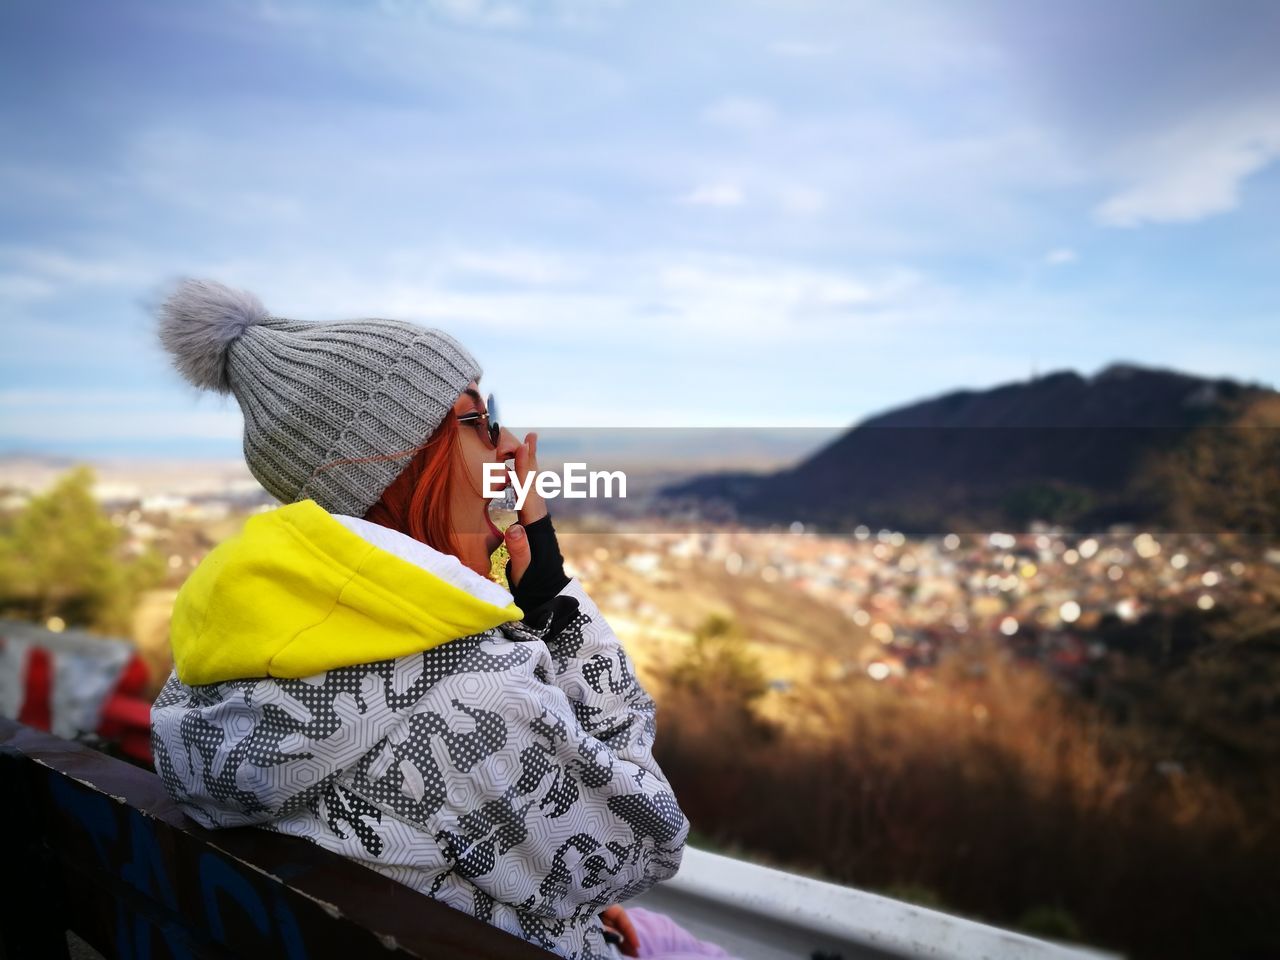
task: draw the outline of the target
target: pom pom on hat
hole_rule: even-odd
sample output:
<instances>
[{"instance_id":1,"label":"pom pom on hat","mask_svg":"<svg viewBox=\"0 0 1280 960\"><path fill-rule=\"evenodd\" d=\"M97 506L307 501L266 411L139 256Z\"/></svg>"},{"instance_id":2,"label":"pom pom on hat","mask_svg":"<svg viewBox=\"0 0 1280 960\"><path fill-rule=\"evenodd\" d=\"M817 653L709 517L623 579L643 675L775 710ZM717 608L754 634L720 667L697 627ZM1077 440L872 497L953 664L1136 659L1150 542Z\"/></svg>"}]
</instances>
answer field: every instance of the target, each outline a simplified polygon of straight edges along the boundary
<instances>
[{"instance_id":1,"label":"pom pom on hat","mask_svg":"<svg viewBox=\"0 0 1280 960\"><path fill-rule=\"evenodd\" d=\"M247 291L235 290L213 280L184 278L159 309L158 337L171 356L175 367L193 385L227 394L231 389L227 371L228 351L232 343L250 327L268 320L270 316L257 297Z\"/></svg>"}]
</instances>

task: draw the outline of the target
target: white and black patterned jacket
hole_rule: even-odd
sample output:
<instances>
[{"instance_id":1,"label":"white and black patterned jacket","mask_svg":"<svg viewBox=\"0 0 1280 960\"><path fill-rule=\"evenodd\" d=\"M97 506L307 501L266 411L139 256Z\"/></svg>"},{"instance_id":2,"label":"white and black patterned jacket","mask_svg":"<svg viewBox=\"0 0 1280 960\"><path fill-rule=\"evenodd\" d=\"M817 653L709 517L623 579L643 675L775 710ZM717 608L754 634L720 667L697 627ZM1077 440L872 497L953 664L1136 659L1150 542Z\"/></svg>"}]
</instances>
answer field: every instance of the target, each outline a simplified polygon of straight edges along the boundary
<instances>
[{"instance_id":1,"label":"white and black patterned jacket","mask_svg":"<svg viewBox=\"0 0 1280 960\"><path fill-rule=\"evenodd\" d=\"M310 840L568 958L609 957L597 913L677 873L689 825L652 753L656 705L638 681L619 640L575 578L533 623L510 619L510 595L449 557L400 534L353 518L333 516L308 500L253 517L240 535L215 549L182 589L172 624L176 669L152 708L155 764L170 793L195 820L208 827L254 824ZM426 622L438 609L447 611L415 634L417 651L403 653L405 624ZM484 630L448 636L486 622ZM398 653L363 661L365 654Z\"/></svg>"}]
</instances>

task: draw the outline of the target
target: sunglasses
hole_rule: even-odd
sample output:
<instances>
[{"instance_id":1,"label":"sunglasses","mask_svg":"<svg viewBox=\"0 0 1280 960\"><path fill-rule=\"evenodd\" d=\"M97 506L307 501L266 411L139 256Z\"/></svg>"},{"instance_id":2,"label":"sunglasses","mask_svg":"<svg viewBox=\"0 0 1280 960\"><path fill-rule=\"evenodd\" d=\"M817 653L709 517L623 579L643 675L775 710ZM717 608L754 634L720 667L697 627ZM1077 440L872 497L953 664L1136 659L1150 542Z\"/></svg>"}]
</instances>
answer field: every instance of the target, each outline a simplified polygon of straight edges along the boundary
<instances>
[{"instance_id":1,"label":"sunglasses","mask_svg":"<svg viewBox=\"0 0 1280 960\"><path fill-rule=\"evenodd\" d=\"M486 412L476 411L456 416L459 423L478 423L483 420L487 422L488 441L493 448L497 450L501 429L495 397L491 392L486 399Z\"/></svg>"}]
</instances>

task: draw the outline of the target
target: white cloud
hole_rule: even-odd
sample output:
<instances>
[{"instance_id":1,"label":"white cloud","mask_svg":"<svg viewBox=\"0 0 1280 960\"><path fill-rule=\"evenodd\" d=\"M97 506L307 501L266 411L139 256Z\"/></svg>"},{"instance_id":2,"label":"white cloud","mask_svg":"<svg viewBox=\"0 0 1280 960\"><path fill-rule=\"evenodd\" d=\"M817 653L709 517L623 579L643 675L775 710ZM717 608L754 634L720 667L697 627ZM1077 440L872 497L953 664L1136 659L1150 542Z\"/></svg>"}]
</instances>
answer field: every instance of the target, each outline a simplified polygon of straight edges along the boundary
<instances>
[{"instance_id":1,"label":"white cloud","mask_svg":"<svg viewBox=\"0 0 1280 960\"><path fill-rule=\"evenodd\" d=\"M922 275L903 267L860 275L793 264L724 256L689 256L658 266L657 278L661 301L670 308L669 320L677 330L696 330L709 335L732 334L742 340L760 341L805 339L857 338L869 329L879 330L905 319L932 295Z\"/></svg>"},{"instance_id":2,"label":"white cloud","mask_svg":"<svg viewBox=\"0 0 1280 960\"><path fill-rule=\"evenodd\" d=\"M770 51L778 56L799 59L812 59L828 56L835 52L837 48L835 44L796 40L784 40L771 43L769 47Z\"/></svg>"},{"instance_id":3,"label":"white cloud","mask_svg":"<svg viewBox=\"0 0 1280 960\"><path fill-rule=\"evenodd\" d=\"M423 0L379 0L378 7L381 12L394 16L414 15L425 7L457 22L488 27L506 28L523 26L526 21L526 13L522 8L512 3L489 0L429 0L424 4Z\"/></svg>"},{"instance_id":4,"label":"white cloud","mask_svg":"<svg viewBox=\"0 0 1280 960\"><path fill-rule=\"evenodd\" d=\"M271 312L308 321L368 316L395 317L499 337L537 329L548 343L578 344L584 336L595 344L628 342L639 327L651 334L678 333L683 342L713 343L727 331L752 342L787 344L801 331L816 337L858 337L858 320L878 328L936 301L938 290L917 272L903 265L857 271L811 267L791 260L708 253L697 249L678 249L619 255L525 251L529 258L566 264L560 278L539 286L486 290L457 284L450 252L425 250L383 256L380 265L317 264L312 257L298 263L245 261L212 266L208 274L257 293ZM442 264L434 272L419 265ZM473 250L466 258L486 260Z\"/></svg>"},{"instance_id":5,"label":"white cloud","mask_svg":"<svg viewBox=\"0 0 1280 960\"><path fill-rule=\"evenodd\" d=\"M1238 208L1242 183L1280 157L1280 107L1268 105L1261 109L1225 115L1209 114L1126 149L1120 159L1121 165L1130 168L1130 184L1103 201L1094 211L1095 218L1104 225L1115 227L1135 227L1147 223L1193 222Z\"/></svg>"},{"instance_id":6,"label":"white cloud","mask_svg":"<svg viewBox=\"0 0 1280 960\"><path fill-rule=\"evenodd\" d=\"M499 251L472 251L460 252L447 258L445 265L447 271L467 275L492 278L505 281L537 286L561 283L574 279L576 273L563 257L534 250L503 250Z\"/></svg>"},{"instance_id":7,"label":"white cloud","mask_svg":"<svg viewBox=\"0 0 1280 960\"><path fill-rule=\"evenodd\" d=\"M94 408L128 406L168 403L172 400L171 394L152 391L114 390L94 390L74 391L47 389L15 388L0 391L0 411L52 406Z\"/></svg>"},{"instance_id":8,"label":"white cloud","mask_svg":"<svg viewBox=\"0 0 1280 960\"><path fill-rule=\"evenodd\" d=\"M737 207L744 204L745 198L742 190L737 184L723 182L700 185L681 198L681 202L694 205L700 205L718 207Z\"/></svg>"},{"instance_id":9,"label":"white cloud","mask_svg":"<svg viewBox=\"0 0 1280 960\"><path fill-rule=\"evenodd\" d=\"M5 263L15 272L9 276L25 278L32 285L47 283L63 288L69 285L80 286L118 286L136 283L145 278L144 266L123 256L81 256L48 247L10 245L0 248L0 263Z\"/></svg>"},{"instance_id":10,"label":"white cloud","mask_svg":"<svg viewBox=\"0 0 1280 960\"><path fill-rule=\"evenodd\" d=\"M46 246L23 246L14 244L0 247L0 304L10 310L17 310L39 302L51 302L63 295L82 292L86 288L94 289L135 287L156 277L144 261L131 254L84 255L69 253Z\"/></svg>"},{"instance_id":11,"label":"white cloud","mask_svg":"<svg viewBox=\"0 0 1280 960\"><path fill-rule=\"evenodd\" d=\"M794 215L811 215L821 212L826 206L826 196L821 190L808 186L795 184L782 187L779 191L778 198L784 212Z\"/></svg>"},{"instance_id":12,"label":"white cloud","mask_svg":"<svg viewBox=\"0 0 1280 960\"><path fill-rule=\"evenodd\" d=\"M536 21L551 21L567 27L589 27L599 23L603 16L627 4L627 0L541 0L535 3L525 0L377 0L373 7L384 16L407 20L432 16L464 25L505 30L530 26ZM299 15L310 16L310 10L284 7L272 0L260 0L261 17L286 23Z\"/></svg>"},{"instance_id":13,"label":"white cloud","mask_svg":"<svg viewBox=\"0 0 1280 960\"><path fill-rule=\"evenodd\" d=\"M19 274L0 274L0 301L11 306L48 298L57 293L58 287L47 279Z\"/></svg>"},{"instance_id":14,"label":"white cloud","mask_svg":"<svg viewBox=\"0 0 1280 960\"><path fill-rule=\"evenodd\" d=\"M713 124L743 131L760 129L772 123L777 115L773 105L766 100L744 97L730 97L718 101L707 108L704 113L704 119Z\"/></svg>"},{"instance_id":15,"label":"white cloud","mask_svg":"<svg viewBox=\"0 0 1280 960\"><path fill-rule=\"evenodd\" d=\"M69 443L190 438L207 439L239 439L243 429L243 417L234 399L182 388L171 390L14 388L0 391L0 432L8 441Z\"/></svg>"},{"instance_id":16,"label":"white cloud","mask_svg":"<svg viewBox=\"0 0 1280 960\"><path fill-rule=\"evenodd\" d=\"M1050 250L1045 254L1043 259L1046 264L1057 266L1069 264L1078 260L1078 254L1074 249L1065 247L1060 247Z\"/></svg>"},{"instance_id":17,"label":"white cloud","mask_svg":"<svg viewBox=\"0 0 1280 960\"><path fill-rule=\"evenodd\" d=\"M57 402L41 405L0 403L0 433L9 441L99 442L109 440L150 440L176 438L236 439L242 434L243 419L238 407L221 410L180 409L171 394L152 405L121 403L105 409L94 396L78 397L71 393Z\"/></svg>"}]
</instances>

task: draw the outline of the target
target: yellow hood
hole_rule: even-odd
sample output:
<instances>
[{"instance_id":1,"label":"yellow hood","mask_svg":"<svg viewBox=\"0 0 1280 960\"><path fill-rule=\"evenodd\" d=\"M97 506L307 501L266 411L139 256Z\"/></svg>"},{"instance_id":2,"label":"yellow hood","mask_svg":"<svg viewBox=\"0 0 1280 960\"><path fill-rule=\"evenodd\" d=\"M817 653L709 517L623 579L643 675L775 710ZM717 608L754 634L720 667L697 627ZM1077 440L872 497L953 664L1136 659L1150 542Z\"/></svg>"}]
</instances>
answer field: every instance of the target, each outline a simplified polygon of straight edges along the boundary
<instances>
[{"instance_id":1,"label":"yellow hood","mask_svg":"<svg viewBox=\"0 0 1280 960\"><path fill-rule=\"evenodd\" d=\"M524 613L498 585L487 581L452 558L393 531L377 528L397 553L372 543L309 499L252 516L240 532L212 550L183 585L176 600L171 625L171 642L178 679L191 686L252 677L298 678L330 669L409 655L522 618Z\"/></svg>"}]
</instances>

